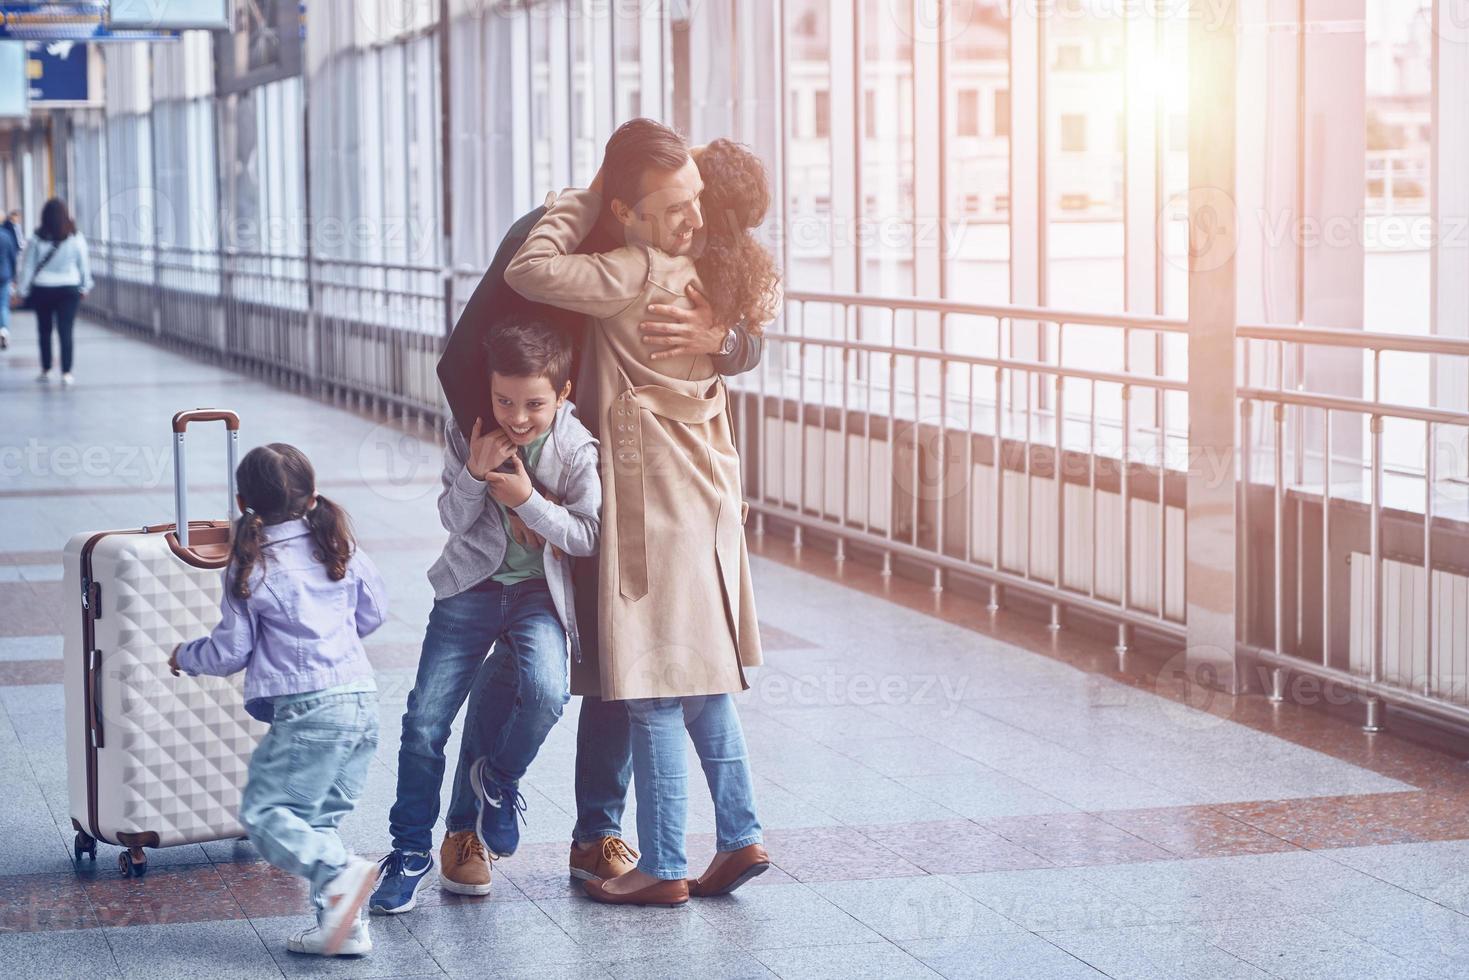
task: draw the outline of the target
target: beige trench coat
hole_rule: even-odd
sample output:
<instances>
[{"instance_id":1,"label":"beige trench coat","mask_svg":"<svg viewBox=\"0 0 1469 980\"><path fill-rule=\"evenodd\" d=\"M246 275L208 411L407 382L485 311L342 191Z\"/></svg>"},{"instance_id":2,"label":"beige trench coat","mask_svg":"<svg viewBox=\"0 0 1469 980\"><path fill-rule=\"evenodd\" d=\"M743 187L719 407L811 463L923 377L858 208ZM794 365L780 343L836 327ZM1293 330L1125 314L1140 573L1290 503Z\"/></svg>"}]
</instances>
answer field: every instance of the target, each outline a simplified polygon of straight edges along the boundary
<instances>
[{"instance_id":1,"label":"beige trench coat","mask_svg":"<svg viewBox=\"0 0 1469 980\"><path fill-rule=\"evenodd\" d=\"M585 364L573 399L582 415L594 413L599 422L604 497L600 557L599 630L602 698L609 700L731 693L748 687L742 668L761 664L761 650L745 535L740 470L724 385L708 356L690 356L654 362L638 328L649 302L688 305L684 287L697 280L693 259L633 244L605 253L580 255L573 252L592 230L601 208L600 196L582 189L562 193L533 229L505 272L506 283L529 299L588 314L596 323L584 350Z\"/></svg>"}]
</instances>

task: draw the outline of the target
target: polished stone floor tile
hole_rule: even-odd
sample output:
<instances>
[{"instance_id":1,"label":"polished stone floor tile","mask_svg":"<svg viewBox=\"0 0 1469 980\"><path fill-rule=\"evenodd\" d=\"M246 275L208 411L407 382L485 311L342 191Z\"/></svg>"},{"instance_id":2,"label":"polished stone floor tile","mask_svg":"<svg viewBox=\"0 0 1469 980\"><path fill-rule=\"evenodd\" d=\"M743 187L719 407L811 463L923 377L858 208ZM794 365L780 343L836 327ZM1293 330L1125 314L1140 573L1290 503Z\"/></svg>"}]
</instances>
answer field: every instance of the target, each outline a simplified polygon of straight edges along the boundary
<instances>
[{"instance_id":1,"label":"polished stone floor tile","mask_svg":"<svg viewBox=\"0 0 1469 980\"><path fill-rule=\"evenodd\" d=\"M1014 980L1103 980L1105 974L1041 937L1025 932L955 938L911 941L900 944L908 953L948 980L986 980L991 977L1005 977Z\"/></svg>"},{"instance_id":2,"label":"polished stone floor tile","mask_svg":"<svg viewBox=\"0 0 1469 980\"><path fill-rule=\"evenodd\" d=\"M1186 976L1192 980L1266 980L1271 974L1227 951L1211 944L1203 931L1192 925L1180 923L1157 924L1047 933L1045 939L1114 980L1177 980Z\"/></svg>"},{"instance_id":3,"label":"polished stone floor tile","mask_svg":"<svg viewBox=\"0 0 1469 980\"><path fill-rule=\"evenodd\" d=\"M1294 849L1295 845L1209 807L1171 808L1110 811L1096 814L1100 819L1164 849L1180 858L1208 857L1236 854L1266 853Z\"/></svg>"},{"instance_id":4,"label":"polished stone floor tile","mask_svg":"<svg viewBox=\"0 0 1469 980\"><path fill-rule=\"evenodd\" d=\"M921 869L851 828L800 828L770 831L766 835L766 844L775 864L798 881L807 882L910 876L923 873Z\"/></svg>"},{"instance_id":5,"label":"polished stone floor tile","mask_svg":"<svg viewBox=\"0 0 1469 980\"><path fill-rule=\"evenodd\" d=\"M1140 896L1123 896L1107 889L1092 878L1089 868L1047 868L1031 870L994 872L944 876L950 884L1027 931L1040 933L1119 928L1141 924L1148 920L1147 913L1135 903Z\"/></svg>"},{"instance_id":6,"label":"polished stone floor tile","mask_svg":"<svg viewBox=\"0 0 1469 980\"><path fill-rule=\"evenodd\" d=\"M730 942L739 947L752 950L828 945L881 943L882 936L801 883L741 890L732 895L699 900L693 911L709 922Z\"/></svg>"},{"instance_id":7,"label":"polished stone floor tile","mask_svg":"<svg viewBox=\"0 0 1469 980\"><path fill-rule=\"evenodd\" d=\"M0 934L96 928L100 923L83 885L69 871L57 874L0 876Z\"/></svg>"},{"instance_id":8,"label":"polished stone floor tile","mask_svg":"<svg viewBox=\"0 0 1469 980\"><path fill-rule=\"evenodd\" d=\"M104 932L123 977L132 980L195 980L202 977L224 980L251 980L262 977L279 977L281 973L265 943L249 921L237 919L228 921L202 921L109 928Z\"/></svg>"},{"instance_id":9,"label":"polished stone floor tile","mask_svg":"<svg viewBox=\"0 0 1469 980\"><path fill-rule=\"evenodd\" d=\"M102 930L88 930L14 933L0 933L0 958L4 963L5 976L17 980L99 980L122 977L111 948Z\"/></svg>"},{"instance_id":10,"label":"polished stone floor tile","mask_svg":"<svg viewBox=\"0 0 1469 980\"><path fill-rule=\"evenodd\" d=\"M901 858L931 874L978 872L1050 867L1049 861L972 821L950 820L897 824L876 824L856 827L861 833Z\"/></svg>"},{"instance_id":11,"label":"polished stone floor tile","mask_svg":"<svg viewBox=\"0 0 1469 980\"><path fill-rule=\"evenodd\" d=\"M815 980L846 980L857 977L888 978L903 980L910 978L937 978L939 974L899 947L885 944L847 944L827 946L759 950L755 955L778 976Z\"/></svg>"},{"instance_id":12,"label":"polished stone floor tile","mask_svg":"<svg viewBox=\"0 0 1469 980\"><path fill-rule=\"evenodd\" d=\"M1083 866L1167 859L1168 851L1105 822L1096 815L1072 812L1042 814L1028 817L1016 816L982 821L982 825L1010 841L1036 854L1056 866Z\"/></svg>"},{"instance_id":13,"label":"polished stone floor tile","mask_svg":"<svg viewBox=\"0 0 1469 980\"><path fill-rule=\"evenodd\" d=\"M102 926L160 925L246 918L246 913L215 865L167 867L152 868L144 878L122 878L114 872L85 881L83 886Z\"/></svg>"}]
</instances>

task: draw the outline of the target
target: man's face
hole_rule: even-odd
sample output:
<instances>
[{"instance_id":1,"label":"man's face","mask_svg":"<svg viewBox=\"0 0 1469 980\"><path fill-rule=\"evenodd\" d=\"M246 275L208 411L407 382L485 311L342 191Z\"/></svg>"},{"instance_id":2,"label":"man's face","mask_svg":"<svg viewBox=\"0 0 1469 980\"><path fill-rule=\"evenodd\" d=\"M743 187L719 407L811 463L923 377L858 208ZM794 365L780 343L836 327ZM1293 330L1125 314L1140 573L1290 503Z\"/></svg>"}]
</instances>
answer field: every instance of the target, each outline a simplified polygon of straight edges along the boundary
<instances>
[{"instance_id":1,"label":"man's face","mask_svg":"<svg viewBox=\"0 0 1469 980\"><path fill-rule=\"evenodd\" d=\"M560 404L569 395L570 383L559 396L550 381L543 376L521 377L492 372L491 387L494 417L516 446L528 445L550 428Z\"/></svg>"},{"instance_id":2,"label":"man's face","mask_svg":"<svg viewBox=\"0 0 1469 980\"><path fill-rule=\"evenodd\" d=\"M687 254L693 246L695 234L704 224L698 199L704 187L696 164L690 157L679 169L671 171L648 170L643 174L640 200L630 204L617 200L612 201L613 214L624 227L629 239L651 245L669 254Z\"/></svg>"}]
</instances>

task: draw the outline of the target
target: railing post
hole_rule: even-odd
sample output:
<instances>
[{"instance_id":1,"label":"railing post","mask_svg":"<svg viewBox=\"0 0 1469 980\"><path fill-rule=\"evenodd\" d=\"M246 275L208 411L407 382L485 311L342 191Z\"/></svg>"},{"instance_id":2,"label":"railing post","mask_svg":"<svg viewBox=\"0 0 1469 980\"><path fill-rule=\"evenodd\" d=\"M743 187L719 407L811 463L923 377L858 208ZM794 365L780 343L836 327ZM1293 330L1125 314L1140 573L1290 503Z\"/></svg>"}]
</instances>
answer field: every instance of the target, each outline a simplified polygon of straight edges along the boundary
<instances>
[{"instance_id":1,"label":"railing post","mask_svg":"<svg viewBox=\"0 0 1469 980\"><path fill-rule=\"evenodd\" d=\"M1189 434L1185 550L1187 665L1191 679L1209 680L1231 695L1243 691L1246 676L1237 655L1236 600L1237 555L1235 417L1238 211L1236 205L1236 112L1238 4L1190 0L1189 219L1189 297L1188 404Z\"/></svg>"}]
</instances>

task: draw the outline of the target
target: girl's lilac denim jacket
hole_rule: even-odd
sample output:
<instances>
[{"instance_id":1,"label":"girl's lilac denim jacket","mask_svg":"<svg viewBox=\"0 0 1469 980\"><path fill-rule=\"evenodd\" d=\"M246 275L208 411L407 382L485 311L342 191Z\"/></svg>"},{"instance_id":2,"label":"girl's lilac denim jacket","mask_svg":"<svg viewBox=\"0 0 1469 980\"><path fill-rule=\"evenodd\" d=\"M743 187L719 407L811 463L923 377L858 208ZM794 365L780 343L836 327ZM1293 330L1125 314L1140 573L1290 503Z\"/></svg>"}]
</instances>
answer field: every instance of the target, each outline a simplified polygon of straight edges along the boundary
<instances>
[{"instance_id":1,"label":"girl's lilac denim jacket","mask_svg":"<svg viewBox=\"0 0 1469 980\"><path fill-rule=\"evenodd\" d=\"M270 721L272 697L312 692L373 676L361 639L377 629L386 618L386 592L377 568L362 550L356 550L341 581L329 580L326 565L312 556L316 545L304 518L263 527L262 560L251 573L251 596L242 600L230 595L231 567L224 569L225 594L221 604L222 620L209 635L183 644L177 655L179 667L190 674L228 675L246 669L244 694L248 713L263 721Z\"/></svg>"}]
</instances>

